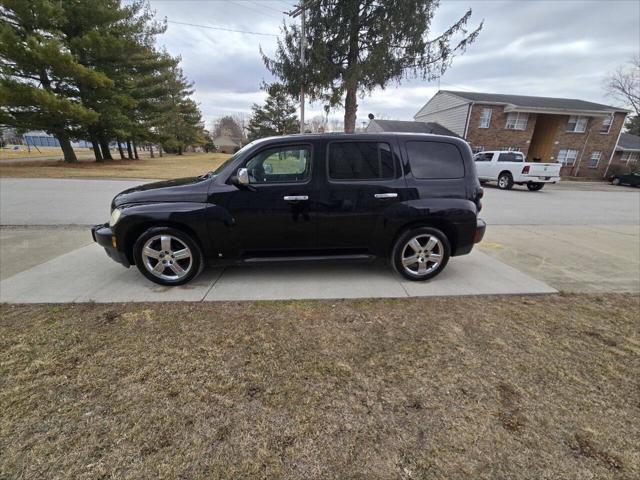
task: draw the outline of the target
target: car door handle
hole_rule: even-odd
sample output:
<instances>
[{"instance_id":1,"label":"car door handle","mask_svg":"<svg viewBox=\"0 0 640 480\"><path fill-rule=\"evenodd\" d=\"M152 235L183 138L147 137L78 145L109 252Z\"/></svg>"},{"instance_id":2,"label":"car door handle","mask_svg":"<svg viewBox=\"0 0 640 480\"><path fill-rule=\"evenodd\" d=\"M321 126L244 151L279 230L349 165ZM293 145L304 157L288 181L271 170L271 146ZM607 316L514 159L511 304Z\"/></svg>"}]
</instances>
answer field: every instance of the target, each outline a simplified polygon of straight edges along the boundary
<instances>
[{"instance_id":1,"label":"car door handle","mask_svg":"<svg viewBox=\"0 0 640 480\"><path fill-rule=\"evenodd\" d=\"M374 194L374 197L380 199L395 198L399 197L397 193L377 193L379 194Z\"/></svg>"},{"instance_id":2,"label":"car door handle","mask_svg":"<svg viewBox=\"0 0 640 480\"><path fill-rule=\"evenodd\" d=\"M296 195L292 196L285 196L282 198L286 201L304 201L308 200L308 196L306 195Z\"/></svg>"}]
</instances>

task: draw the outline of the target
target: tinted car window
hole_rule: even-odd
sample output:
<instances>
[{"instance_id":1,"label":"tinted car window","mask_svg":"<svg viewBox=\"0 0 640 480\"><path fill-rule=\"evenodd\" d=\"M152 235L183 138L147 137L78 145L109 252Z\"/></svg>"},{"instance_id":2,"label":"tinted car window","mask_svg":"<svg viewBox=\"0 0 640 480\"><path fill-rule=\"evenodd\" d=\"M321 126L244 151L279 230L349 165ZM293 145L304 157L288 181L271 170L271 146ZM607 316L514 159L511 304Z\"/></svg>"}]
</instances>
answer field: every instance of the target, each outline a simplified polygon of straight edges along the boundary
<instances>
[{"instance_id":1,"label":"tinted car window","mask_svg":"<svg viewBox=\"0 0 640 480\"><path fill-rule=\"evenodd\" d=\"M388 144L375 142L339 142L329 144L328 159L329 178L336 180L367 180L395 178L395 166L394 157Z\"/></svg>"},{"instance_id":2,"label":"tinted car window","mask_svg":"<svg viewBox=\"0 0 640 480\"><path fill-rule=\"evenodd\" d=\"M406 148L410 165L414 177L421 179L439 179L462 178L464 175L464 164L462 156L456 145L440 142L411 141L406 143Z\"/></svg>"},{"instance_id":3,"label":"tinted car window","mask_svg":"<svg viewBox=\"0 0 640 480\"><path fill-rule=\"evenodd\" d=\"M499 162L523 162L524 160L523 155L520 153L500 153L498 159Z\"/></svg>"}]
</instances>

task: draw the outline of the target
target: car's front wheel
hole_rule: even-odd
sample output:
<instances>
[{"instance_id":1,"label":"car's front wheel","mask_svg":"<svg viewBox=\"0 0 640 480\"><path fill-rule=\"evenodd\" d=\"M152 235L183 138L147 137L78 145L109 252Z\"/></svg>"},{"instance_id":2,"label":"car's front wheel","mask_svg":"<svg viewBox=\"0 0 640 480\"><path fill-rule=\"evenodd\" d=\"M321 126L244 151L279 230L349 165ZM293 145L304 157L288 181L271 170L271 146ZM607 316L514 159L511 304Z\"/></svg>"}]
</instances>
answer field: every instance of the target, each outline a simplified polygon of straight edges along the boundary
<instances>
[{"instance_id":1,"label":"car's front wheel","mask_svg":"<svg viewBox=\"0 0 640 480\"><path fill-rule=\"evenodd\" d=\"M616 177L612 179L611 183L614 185L619 185L621 182L619 178L617 177Z\"/></svg>"},{"instance_id":2,"label":"car's front wheel","mask_svg":"<svg viewBox=\"0 0 640 480\"><path fill-rule=\"evenodd\" d=\"M536 182L530 182L528 183L527 184L527 188L531 191L536 191L540 190L544 187L544 183Z\"/></svg>"},{"instance_id":3,"label":"car's front wheel","mask_svg":"<svg viewBox=\"0 0 640 480\"><path fill-rule=\"evenodd\" d=\"M440 230L429 227L419 227L405 232L397 240L391 253L391 262L394 269L407 279L417 281L427 280L436 276L444 269L450 257L450 244L445 234Z\"/></svg>"},{"instance_id":4,"label":"car's front wheel","mask_svg":"<svg viewBox=\"0 0 640 480\"><path fill-rule=\"evenodd\" d=\"M137 267L143 275L153 282L167 286L173 286L185 284L197 276L201 271L203 267L202 253L197 243L186 232L169 227L152 227L144 232L137 240L133 248L133 255Z\"/></svg>"}]
</instances>

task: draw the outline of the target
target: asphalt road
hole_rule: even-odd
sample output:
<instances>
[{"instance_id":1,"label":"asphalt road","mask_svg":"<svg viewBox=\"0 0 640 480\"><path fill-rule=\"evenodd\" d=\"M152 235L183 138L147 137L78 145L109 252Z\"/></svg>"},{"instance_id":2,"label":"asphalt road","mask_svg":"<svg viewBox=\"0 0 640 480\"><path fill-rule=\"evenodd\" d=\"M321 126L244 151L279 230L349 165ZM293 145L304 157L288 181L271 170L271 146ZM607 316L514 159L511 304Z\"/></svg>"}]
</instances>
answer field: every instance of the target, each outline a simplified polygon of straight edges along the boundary
<instances>
[{"instance_id":1,"label":"asphalt road","mask_svg":"<svg viewBox=\"0 0 640 480\"><path fill-rule=\"evenodd\" d=\"M365 265L295 265L218 269L209 269L191 285L168 289L148 282L133 268L127 270L111 261L91 239L86 225L107 221L111 198L121 190L145 182L116 180L0 179L0 302L139 301L276 299L539 293L558 290L572 292L640 292L640 189L568 182L536 192L520 189L505 192L489 186L486 190L482 215L489 225L485 239L471 255L453 259L443 274L432 282L405 282L392 273L384 261Z\"/></svg>"},{"instance_id":2,"label":"asphalt road","mask_svg":"<svg viewBox=\"0 0 640 480\"><path fill-rule=\"evenodd\" d=\"M640 225L640 189L629 187L608 187L604 190L598 185L588 189L588 185L567 182L559 186L549 186L537 193L518 188L511 191L502 191L489 186L485 190L484 207L481 215L489 225ZM147 181L60 179L6 179L0 179L0 225L89 225L107 221L111 198L120 191Z\"/></svg>"}]
</instances>

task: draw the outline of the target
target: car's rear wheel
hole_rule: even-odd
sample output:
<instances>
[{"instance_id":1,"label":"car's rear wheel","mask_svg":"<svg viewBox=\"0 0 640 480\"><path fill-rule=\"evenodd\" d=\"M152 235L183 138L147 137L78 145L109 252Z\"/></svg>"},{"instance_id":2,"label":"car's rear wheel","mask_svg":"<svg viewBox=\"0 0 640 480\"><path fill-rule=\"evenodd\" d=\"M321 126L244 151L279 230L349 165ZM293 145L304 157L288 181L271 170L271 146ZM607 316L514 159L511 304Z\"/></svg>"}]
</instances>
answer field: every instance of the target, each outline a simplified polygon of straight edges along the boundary
<instances>
[{"instance_id":1,"label":"car's rear wheel","mask_svg":"<svg viewBox=\"0 0 640 480\"><path fill-rule=\"evenodd\" d=\"M144 276L156 283L168 286L182 285L190 281L200 273L203 267L202 253L197 243L186 233L170 227L154 227L147 230L139 237L134 246L133 251L134 259L137 267Z\"/></svg>"},{"instance_id":2,"label":"car's rear wheel","mask_svg":"<svg viewBox=\"0 0 640 480\"><path fill-rule=\"evenodd\" d=\"M436 276L444 269L450 257L450 244L445 234L440 230L429 227L419 227L407 231L400 236L394 246L391 256L391 262L394 269L408 280L419 281L427 280Z\"/></svg>"},{"instance_id":3,"label":"car's rear wheel","mask_svg":"<svg viewBox=\"0 0 640 480\"><path fill-rule=\"evenodd\" d=\"M614 185L619 185L621 183L619 177L618 179L617 177L613 179L611 183Z\"/></svg>"},{"instance_id":4,"label":"car's rear wheel","mask_svg":"<svg viewBox=\"0 0 640 480\"><path fill-rule=\"evenodd\" d=\"M530 182L528 183L527 184L527 188L531 191L536 191L540 190L544 187L544 183L536 182Z\"/></svg>"},{"instance_id":5,"label":"car's rear wheel","mask_svg":"<svg viewBox=\"0 0 640 480\"><path fill-rule=\"evenodd\" d=\"M512 175L508 172L505 172L501 173L498 179L498 188L502 189L503 190L509 190L513 187L513 183L514 184Z\"/></svg>"}]
</instances>

